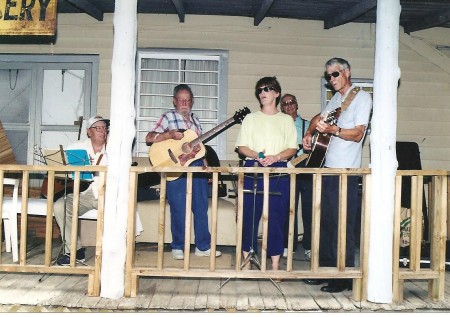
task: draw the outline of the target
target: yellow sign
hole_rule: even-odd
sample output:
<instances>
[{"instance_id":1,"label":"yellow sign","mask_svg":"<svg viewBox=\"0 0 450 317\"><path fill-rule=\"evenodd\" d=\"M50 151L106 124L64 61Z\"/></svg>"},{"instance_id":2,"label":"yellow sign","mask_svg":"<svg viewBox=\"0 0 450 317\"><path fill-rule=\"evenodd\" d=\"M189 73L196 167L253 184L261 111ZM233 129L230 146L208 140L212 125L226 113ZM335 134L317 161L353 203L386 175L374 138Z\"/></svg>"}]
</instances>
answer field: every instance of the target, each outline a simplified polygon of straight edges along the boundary
<instances>
[{"instance_id":1,"label":"yellow sign","mask_svg":"<svg viewBox=\"0 0 450 317\"><path fill-rule=\"evenodd\" d=\"M57 5L57 0L0 0L0 35L44 35L48 36L55 35L56 29Z\"/></svg>"}]
</instances>

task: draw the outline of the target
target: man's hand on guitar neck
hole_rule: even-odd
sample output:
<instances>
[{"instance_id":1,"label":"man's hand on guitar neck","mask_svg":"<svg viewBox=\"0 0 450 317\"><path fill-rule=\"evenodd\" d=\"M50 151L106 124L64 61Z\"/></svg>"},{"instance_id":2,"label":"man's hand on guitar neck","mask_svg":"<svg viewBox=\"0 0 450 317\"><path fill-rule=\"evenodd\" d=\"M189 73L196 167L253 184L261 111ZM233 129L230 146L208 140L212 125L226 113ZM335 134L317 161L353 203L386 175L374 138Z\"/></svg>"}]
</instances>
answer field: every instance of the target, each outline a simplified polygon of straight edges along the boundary
<instances>
[{"instance_id":1,"label":"man's hand on guitar neck","mask_svg":"<svg viewBox=\"0 0 450 317\"><path fill-rule=\"evenodd\" d=\"M323 134L328 134L326 133L335 134L339 129L339 127L335 125L331 125L323 120L323 118L317 122L316 130Z\"/></svg>"}]
</instances>

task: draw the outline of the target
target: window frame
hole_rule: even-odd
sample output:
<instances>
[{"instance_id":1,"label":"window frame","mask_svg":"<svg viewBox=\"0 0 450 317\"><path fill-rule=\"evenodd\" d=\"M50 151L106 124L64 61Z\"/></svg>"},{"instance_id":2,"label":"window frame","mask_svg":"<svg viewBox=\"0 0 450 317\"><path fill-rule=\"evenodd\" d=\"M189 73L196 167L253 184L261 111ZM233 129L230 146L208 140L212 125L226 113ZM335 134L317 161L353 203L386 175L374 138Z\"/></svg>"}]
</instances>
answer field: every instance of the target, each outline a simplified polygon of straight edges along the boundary
<instances>
[{"instance_id":1,"label":"window frame","mask_svg":"<svg viewBox=\"0 0 450 317\"><path fill-rule=\"evenodd\" d=\"M133 156L147 156L148 154L139 149L139 145L145 143L145 139L138 140L140 136L150 132L140 127L140 121L145 121L150 122L154 120L148 120L149 116L140 116L141 79L141 62L143 58L162 58L167 59L171 57L175 59L217 60L219 62L218 73L217 96L218 100L217 105L217 125L223 122L227 119L227 106L228 100L227 96L228 90L228 51L222 50L196 49L159 48L141 48L137 50L136 73L136 94L135 98L136 102L136 132L135 136L136 140L133 149ZM222 133L214 137L218 140L213 147L220 159L226 159L226 146L227 140L226 133ZM205 120L200 117L200 123L212 123L214 120ZM203 126L203 133L209 132ZM193 111L195 114L195 103L194 101ZM156 121L158 118L154 118Z\"/></svg>"},{"instance_id":2,"label":"window frame","mask_svg":"<svg viewBox=\"0 0 450 317\"><path fill-rule=\"evenodd\" d=\"M78 131L79 127L74 125L54 125L42 124L41 120L43 96L42 88L45 70L66 69L75 68L85 70L86 86L90 92L85 94L84 112L90 116L95 113L97 109L99 61L99 55L88 54L78 55L63 54L59 55L51 54L0 54L0 69L29 69L31 72L31 86L30 99L29 124L13 124L3 123L5 130L16 131L28 131L27 160L27 164L33 164L34 160L34 152L35 146L40 147L40 136L42 131L65 131L74 132Z\"/></svg>"}]
</instances>

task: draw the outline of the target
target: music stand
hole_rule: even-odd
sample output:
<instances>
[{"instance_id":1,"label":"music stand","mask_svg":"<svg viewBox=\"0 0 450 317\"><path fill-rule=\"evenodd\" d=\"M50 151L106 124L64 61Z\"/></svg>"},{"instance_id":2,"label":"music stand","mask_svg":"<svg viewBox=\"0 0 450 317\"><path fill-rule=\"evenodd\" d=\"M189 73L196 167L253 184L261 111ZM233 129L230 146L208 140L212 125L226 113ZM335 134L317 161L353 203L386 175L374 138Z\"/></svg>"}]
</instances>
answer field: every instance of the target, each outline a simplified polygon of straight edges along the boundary
<instances>
[{"instance_id":1,"label":"music stand","mask_svg":"<svg viewBox=\"0 0 450 317\"><path fill-rule=\"evenodd\" d=\"M252 241L250 249L247 256L244 260L241 265L241 269L249 262L254 264L261 271L261 265L254 248L255 239L253 238L255 235L255 225L256 203L256 195L265 193L262 191L258 191L258 173L253 174L253 190L247 189L242 190L245 193L249 193L253 194L253 198L252 231ZM274 286L278 289L280 293L284 296L283 292L279 286L271 277L267 278L271 281ZM220 284L219 290L232 279L228 278L221 286ZM269 195L281 195L281 192L269 192ZM254 167L258 167L258 162L254 162ZM248 176L244 175L244 177L252 177ZM279 177L279 175L276 176Z\"/></svg>"},{"instance_id":2,"label":"music stand","mask_svg":"<svg viewBox=\"0 0 450 317\"><path fill-rule=\"evenodd\" d=\"M43 160L40 161L46 165L51 165L55 166L67 165L68 159L67 161L66 153L61 144L58 149L44 149L43 151L39 148L39 154L35 153L37 155ZM52 264L53 266L64 254L67 243L65 236L66 219L67 203L67 191L68 177L69 177L67 172L63 172L64 176L64 191L63 196L64 202L64 217L63 226L61 234L62 239L62 243L57 255L54 260ZM38 282L42 282L42 280L46 274L45 272ZM76 260L76 262L81 264L86 265L85 263Z\"/></svg>"}]
</instances>

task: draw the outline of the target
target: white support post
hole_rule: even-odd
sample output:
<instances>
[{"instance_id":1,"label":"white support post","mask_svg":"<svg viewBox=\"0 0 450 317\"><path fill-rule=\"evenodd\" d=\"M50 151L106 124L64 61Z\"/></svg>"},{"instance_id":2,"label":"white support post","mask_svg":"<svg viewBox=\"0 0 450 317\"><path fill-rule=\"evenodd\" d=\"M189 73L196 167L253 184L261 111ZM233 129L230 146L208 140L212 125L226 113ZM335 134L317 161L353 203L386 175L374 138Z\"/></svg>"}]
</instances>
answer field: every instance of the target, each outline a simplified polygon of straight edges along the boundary
<instances>
[{"instance_id":1,"label":"white support post","mask_svg":"<svg viewBox=\"0 0 450 317\"><path fill-rule=\"evenodd\" d=\"M129 171L132 159L131 154L132 144L135 134L135 109L134 105L135 83L135 64L137 33L137 0L115 0L114 25L114 40L111 70L111 122L110 133L107 147L108 163L108 168L106 192L101 279L101 297L116 299L124 296L124 275L126 252L126 241L129 189Z\"/></svg>"},{"instance_id":2,"label":"white support post","mask_svg":"<svg viewBox=\"0 0 450 317\"><path fill-rule=\"evenodd\" d=\"M368 269L368 289L367 300L378 303L391 303L393 298L392 283L392 257L395 174L398 166L396 155L397 96L398 81L400 77L400 70L398 64L398 54L399 36L400 0L378 0L377 7L376 41L375 58L373 115L371 126L370 144L371 148L372 191L369 250Z\"/></svg>"}]
</instances>

